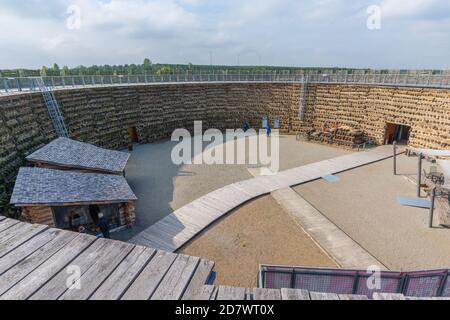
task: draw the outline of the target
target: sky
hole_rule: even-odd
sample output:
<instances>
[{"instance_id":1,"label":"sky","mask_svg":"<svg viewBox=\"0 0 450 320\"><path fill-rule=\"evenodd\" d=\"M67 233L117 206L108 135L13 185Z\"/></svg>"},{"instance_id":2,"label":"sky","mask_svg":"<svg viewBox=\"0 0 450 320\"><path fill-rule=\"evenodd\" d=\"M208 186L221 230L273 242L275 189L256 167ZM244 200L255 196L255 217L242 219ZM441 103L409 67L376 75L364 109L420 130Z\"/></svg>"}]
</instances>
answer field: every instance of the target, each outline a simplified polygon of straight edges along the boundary
<instances>
[{"instance_id":1,"label":"sky","mask_svg":"<svg viewBox=\"0 0 450 320\"><path fill-rule=\"evenodd\" d=\"M265 65L319 67L340 67L386 69L450 69L450 0L444 0L90 0L0 0L0 68L37 68L55 63L66 66L141 63L146 56L156 63L182 63L226 65Z\"/></svg>"}]
</instances>

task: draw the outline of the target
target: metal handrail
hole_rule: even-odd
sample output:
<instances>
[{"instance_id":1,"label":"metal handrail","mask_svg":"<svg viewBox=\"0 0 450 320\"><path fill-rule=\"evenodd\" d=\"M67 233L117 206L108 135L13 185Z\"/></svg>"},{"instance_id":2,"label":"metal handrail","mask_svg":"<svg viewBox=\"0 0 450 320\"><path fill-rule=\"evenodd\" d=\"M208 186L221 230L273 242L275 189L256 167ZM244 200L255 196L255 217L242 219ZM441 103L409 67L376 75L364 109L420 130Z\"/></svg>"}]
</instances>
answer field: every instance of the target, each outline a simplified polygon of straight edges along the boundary
<instances>
[{"instance_id":1,"label":"metal handrail","mask_svg":"<svg viewBox=\"0 0 450 320\"><path fill-rule=\"evenodd\" d=\"M441 74L437 75L406 73L407 74L395 73L371 73L367 74L349 73L325 74L294 74L272 73L227 73L187 74L164 74L160 75L154 74L130 75L126 76L118 75L106 75L102 76L98 75L76 76L51 76L41 77L47 87L54 89L99 86L133 85L159 83L237 82L298 83L303 83L307 77L309 83L353 84L370 85L397 86L450 88L450 74ZM35 77L27 77L7 78L0 78L0 93L10 93L28 91L40 91L35 85Z\"/></svg>"}]
</instances>

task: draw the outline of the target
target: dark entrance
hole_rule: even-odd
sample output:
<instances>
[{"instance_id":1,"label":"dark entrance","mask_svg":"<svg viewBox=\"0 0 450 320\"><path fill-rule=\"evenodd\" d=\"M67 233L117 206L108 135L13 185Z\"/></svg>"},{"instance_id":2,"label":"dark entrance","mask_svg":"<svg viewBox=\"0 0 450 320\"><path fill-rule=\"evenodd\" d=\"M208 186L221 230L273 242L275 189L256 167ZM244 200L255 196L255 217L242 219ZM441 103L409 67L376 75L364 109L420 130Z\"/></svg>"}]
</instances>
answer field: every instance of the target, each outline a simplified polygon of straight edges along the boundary
<instances>
[{"instance_id":1,"label":"dark entrance","mask_svg":"<svg viewBox=\"0 0 450 320\"><path fill-rule=\"evenodd\" d=\"M397 143L403 144L407 144L409 139L410 131L410 126L403 125L391 123L387 123L386 127L385 136L385 144L391 144L395 141L397 141Z\"/></svg>"},{"instance_id":2,"label":"dark entrance","mask_svg":"<svg viewBox=\"0 0 450 320\"><path fill-rule=\"evenodd\" d=\"M138 135L135 127L129 127L128 129L128 133L130 137L130 138L133 143L138 142Z\"/></svg>"}]
</instances>

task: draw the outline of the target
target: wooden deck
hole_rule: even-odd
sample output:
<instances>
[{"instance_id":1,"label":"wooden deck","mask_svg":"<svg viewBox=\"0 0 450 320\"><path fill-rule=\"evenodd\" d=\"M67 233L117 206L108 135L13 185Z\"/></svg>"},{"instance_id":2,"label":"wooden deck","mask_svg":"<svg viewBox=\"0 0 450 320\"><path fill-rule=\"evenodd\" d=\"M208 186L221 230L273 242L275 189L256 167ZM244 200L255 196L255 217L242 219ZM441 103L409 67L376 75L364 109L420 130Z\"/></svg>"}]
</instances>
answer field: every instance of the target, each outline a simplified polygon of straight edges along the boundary
<instances>
[{"instance_id":1,"label":"wooden deck","mask_svg":"<svg viewBox=\"0 0 450 320\"><path fill-rule=\"evenodd\" d=\"M261 176L231 184L207 194L175 211L132 238L129 242L172 252L176 251L213 222L240 205L259 196L270 193L276 190L293 186L318 179L324 176L334 174L379 161L392 157L393 151L391 146L380 146L369 151L354 153L279 172L278 174L270 176Z\"/></svg>"},{"instance_id":2,"label":"wooden deck","mask_svg":"<svg viewBox=\"0 0 450 320\"><path fill-rule=\"evenodd\" d=\"M12 299L16 300L57 299L77 300L84 299L109 300L126 299L180 299L206 284L215 263L200 258L166 252L146 247L47 227L42 225L30 224L0 217L0 300Z\"/></svg>"},{"instance_id":3,"label":"wooden deck","mask_svg":"<svg viewBox=\"0 0 450 320\"><path fill-rule=\"evenodd\" d=\"M0 300L159 300L345 300L368 300L367 296L311 292L299 289L269 289L206 285L207 281L214 266L214 262L195 257L172 253L112 240L47 227L47 226L24 223L0 216ZM376 293L373 298L380 300L401 300L416 299L449 300L450 298L427 298L405 297L399 294Z\"/></svg>"},{"instance_id":4,"label":"wooden deck","mask_svg":"<svg viewBox=\"0 0 450 320\"><path fill-rule=\"evenodd\" d=\"M368 296L362 295L326 293L316 292L310 292L306 290L298 289L275 289L245 288L222 286L204 285L194 292L193 292L187 297L191 300L369 300ZM401 294L385 293L374 293L373 298L375 300L450 300L450 298L446 297L420 298L418 297L407 297Z\"/></svg>"}]
</instances>

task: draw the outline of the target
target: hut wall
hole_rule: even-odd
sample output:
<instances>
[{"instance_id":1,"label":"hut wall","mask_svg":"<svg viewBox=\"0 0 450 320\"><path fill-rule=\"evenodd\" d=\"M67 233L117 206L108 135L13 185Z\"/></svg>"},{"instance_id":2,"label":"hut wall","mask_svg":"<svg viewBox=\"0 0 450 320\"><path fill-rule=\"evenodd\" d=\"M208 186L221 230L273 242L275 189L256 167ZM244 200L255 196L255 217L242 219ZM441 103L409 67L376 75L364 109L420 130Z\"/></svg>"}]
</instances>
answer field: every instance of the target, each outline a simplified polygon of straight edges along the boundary
<instances>
[{"instance_id":1,"label":"hut wall","mask_svg":"<svg viewBox=\"0 0 450 320\"><path fill-rule=\"evenodd\" d=\"M135 206L133 202L129 202L125 203L121 203L119 206L119 210L121 222L122 225L125 226L129 227L133 225L135 221Z\"/></svg>"},{"instance_id":2,"label":"hut wall","mask_svg":"<svg viewBox=\"0 0 450 320\"><path fill-rule=\"evenodd\" d=\"M23 220L27 222L47 225L54 228L54 224L52 210L50 207L46 206L31 206L29 207L23 207L22 210L22 216Z\"/></svg>"}]
</instances>

